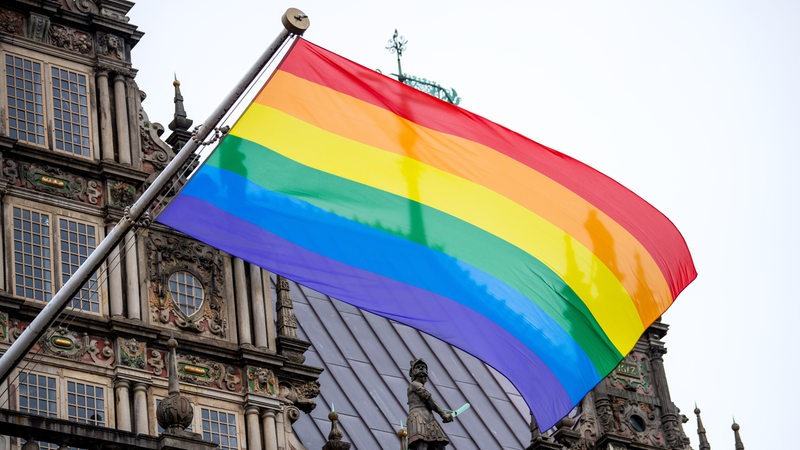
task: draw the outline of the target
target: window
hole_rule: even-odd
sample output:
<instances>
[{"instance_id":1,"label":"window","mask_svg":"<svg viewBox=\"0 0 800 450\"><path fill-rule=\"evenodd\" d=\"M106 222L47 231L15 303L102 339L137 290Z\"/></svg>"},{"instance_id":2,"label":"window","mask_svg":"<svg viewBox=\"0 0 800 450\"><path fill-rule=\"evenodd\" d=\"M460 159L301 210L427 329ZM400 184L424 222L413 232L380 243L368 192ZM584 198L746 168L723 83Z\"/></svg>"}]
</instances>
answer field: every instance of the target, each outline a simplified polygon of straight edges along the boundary
<instances>
[{"instance_id":1,"label":"window","mask_svg":"<svg viewBox=\"0 0 800 450\"><path fill-rule=\"evenodd\" d=\"M72 381L67 381L67 419L75 422L93 425L105 425L105 411L104 388L99 386Z\"/></svg>"},{"instance_id":2,"label":"window","mask_svg":"<svg viewBox=\"0 0 800 450\"><path fill-rule=\"evenodd\" d=\"M188 317L192 315L198 311L202 305L204 294L203 288L201 283L195 276L188 272L184 271L178 271L169 276L169 291L173 301L180 310Z\"/></svg>"},{"instance_id":3,"label":"window","mask_svg":"<svg viewBox=\"0 0 800 450\"><path fill-rule=\"evenodd\" d=\"M18 56L6 55L6 86L9 122L9 136L14 139L38 145L45 145L43 96L42 81L42 64Z\"/></svg>"},{"instance_id":4,"label":"window","mask_svg":"<svg viewBox=\"0 0 800 450\"><path fill-rule=\"evenodd\" d=\"M18 380L18 409L22 412L57 418L64 418L75 422L101 426L106 426L105 413L105 387L93 384L59 378L55 376L39 374L28 372L20 372ZM40 442L40 449L56 449L60 447L57 444ZM66 394L62 398L61 392Z\"/></svg>"},{"instance_id":5,"label":"window","mask_svg":"<svg viewBox=\"0 0 800 450\"><path fill-rule=\"evenodd\" d=\"M49 301L54 293L54 272L57 268L62 284L69 278L96 247L98 230L96 225L22 207L12 206L13 228L12 242L14 257L14 291L17 296L38 301ZM98 288L97 273L93 275L71 301L71 307L87 312L100 313L100 296ZM53 246L54 238L57 243L55 256L59 265L54 264ZM55 231L53 227L53 217L57 218Z\"/></svg>"},{"instance_id":6,"label":"window","mask_svg":"<svg viewBox=\"0 0 800 450\"><path fill-rule=\"evenodd\" d=\"M236 416L231 413L203 408L201 410L202 432L204 440L213 442L219 444L220 449L226 450L239 449L236 427Z\"/></svg>"},{"instance_id":7,"label":"window","mask_svg":"<svg viewBox=\"0 0 800 450\"><path fill-rule=\"evenodd\" d=\"M50 139L55 150L83 157L91 157L91 145L89 95L89 85L87 75L69 68L42 62L20 55L5 54L5 70L6 98L8 114L8 137L39 146L45 146ZM49 92L50 97L45 96L44 92ZM49 72L49 78L45 78Z\"/></svg>"}]
</instances>

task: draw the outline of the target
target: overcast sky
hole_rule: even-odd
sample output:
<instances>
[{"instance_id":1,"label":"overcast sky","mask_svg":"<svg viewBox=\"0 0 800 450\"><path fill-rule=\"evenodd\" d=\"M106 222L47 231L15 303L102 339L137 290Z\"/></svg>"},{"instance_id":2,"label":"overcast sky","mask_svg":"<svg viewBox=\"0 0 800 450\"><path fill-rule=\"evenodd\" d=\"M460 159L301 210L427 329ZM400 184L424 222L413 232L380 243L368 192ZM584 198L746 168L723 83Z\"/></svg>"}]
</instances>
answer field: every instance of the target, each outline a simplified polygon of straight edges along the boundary
<instances>
[{"instance_id":1,"label":"overcast sky","mask_svg":"<svg viewBox=\"0 0 800 450\"><path fill-rule=\"evenodd\" d=\"M797 230L799 181L800 79L800 2L788 0L729 0L457 1L301 0L294 2L227 0L140 0L130 13L131 22L146 34L132 52L138 85L149 95L144 105L152 121L168 124L172 117L172 74L179 77L188 115L199 125L281 30L280 17L289 6L302 9L312 20L305 38L368 67L395 73L395 57L384 48L396 27L409 42L403 60L404 71L456 88L462 99L461 106L578 159L615 178L665 213L685 236L700 274L663 318L671 325L665 362L673 400L691 420L683 426L695 449L698 445L693 407L697 402L713 449L733 449L732 419L736 417L746 448L784 448L786 440L775 426L794 417L797 403L798 350L789 340L800 310L793 285L798 277L794 263L800 252Z\"/></svg>"}]
</instances>

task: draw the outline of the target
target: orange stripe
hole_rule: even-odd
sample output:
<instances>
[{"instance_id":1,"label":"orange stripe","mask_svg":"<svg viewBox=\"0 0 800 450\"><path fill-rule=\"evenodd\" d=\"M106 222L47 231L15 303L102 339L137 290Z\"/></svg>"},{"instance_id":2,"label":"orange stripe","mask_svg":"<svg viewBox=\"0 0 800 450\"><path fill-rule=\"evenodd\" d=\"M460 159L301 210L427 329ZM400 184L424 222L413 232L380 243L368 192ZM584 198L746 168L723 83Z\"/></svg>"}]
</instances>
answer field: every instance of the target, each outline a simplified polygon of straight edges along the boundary
<instances>
[{"instance_id":1,"label":"orange stripe","mask_svg":"<svg viewBox=\"0 0 800 450\"><path fill-rule=\"evenodd\" d=\"M643 324L652 323L672 302L671 292L658 267L646 249L623 227L579 196L546 176L498 152L469 140L435 131L398 117L389 111L279 70L254 102L273 107L332 133L394 153L414 158L422 162L484 186L514 201L549 221L590 249L612 271L632 297ZM451 158L444 161L439 153L426 151L428 147L454 149L453 153L464 154L465 158L455 161ZM637 255L636 260L617 261L617 255ZM406 136L392 140L391 136Z\"/></svg>"}]
</instances>

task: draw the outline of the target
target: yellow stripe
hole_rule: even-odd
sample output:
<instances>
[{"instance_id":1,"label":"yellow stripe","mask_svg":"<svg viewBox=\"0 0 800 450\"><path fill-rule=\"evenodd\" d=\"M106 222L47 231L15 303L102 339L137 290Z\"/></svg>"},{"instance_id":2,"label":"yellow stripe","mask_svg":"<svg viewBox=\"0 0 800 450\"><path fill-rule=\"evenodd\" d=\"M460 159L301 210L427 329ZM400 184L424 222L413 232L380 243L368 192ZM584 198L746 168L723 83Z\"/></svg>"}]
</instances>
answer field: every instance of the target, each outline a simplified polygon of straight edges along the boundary
<instances>
[{"instance_id":1,"label":"yellow stripe","mask_svg":"<svg viewBox=\"0 0 800 450\"><path fill-rule=\"evenodd\" d=\"M461 137L436 131L397 116L385 109L279 70L253 101L277 109L313 126L354 141L401 155L406 155L406 146L397 138L402 132L415 134L414 159L486 187L532 211L581 242L603 262L631 295L643 323L648 324L659 317L673 302L672 293L658 265L651 255L629 231L582 197L546 176L518 161L491 148ZM456 156L453 151L443 157L442 148L458 150Z\"/></svg>"},{"instance_id":2,"label":"yellow stripe","mask_svg":"<svg viewBox=\"0 0 800 450\"><path fill-rule=\"evenodd\" d=\"M328 173L428 205L474 225L507 241L534 256L562 277L582 299L608 337L621 352L632 347L644 330L641 320L631 298L617 279L586 247L561 230L519 205L491 190L410 158L358 143L324 131L269 107L253 104L230 132L234 135L257 143L300 163ZM399 136L408 142L409 148L413 147L413 136Z\"/></svg>"}]
</instances>

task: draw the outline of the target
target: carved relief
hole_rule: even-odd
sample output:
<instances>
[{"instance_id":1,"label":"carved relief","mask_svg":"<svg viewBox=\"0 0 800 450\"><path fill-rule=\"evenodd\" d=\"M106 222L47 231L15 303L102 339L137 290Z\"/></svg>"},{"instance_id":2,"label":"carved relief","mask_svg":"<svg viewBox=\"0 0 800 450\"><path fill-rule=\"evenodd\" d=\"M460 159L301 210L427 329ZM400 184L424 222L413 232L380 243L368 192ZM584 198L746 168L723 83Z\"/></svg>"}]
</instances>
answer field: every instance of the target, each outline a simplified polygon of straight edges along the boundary
<instances>
[{"instance_id":1,"label":"carved relief","mask_svg":"<svg viewBox=\"0 0 800 450\"><path fill-rule=\"evenodd\" d=\"M144 170L150 174L159 173L167 165L174 155L173 150L159 138L164 131L164 127L160 124L155 122L151 122L147 114L142 107L140 102L138 114L139 118L142 155ZM143 102L147 95L142 91L138 91Z\"/></svg>"},{"instance_id":2,"label":"carved relief","mask_svg":"<svg viewBox=\"0 0 800 450\"><path fill-rule=\"evenodd\" d=\"M312 381L297 385L286 382L281 382L279 387L280 395L283 398L289 403L308 414L316 407L316 403L313 399L319 395L320 389L320 383L317 381Z\"/></svg>"},{"instance_id":3,"label":"carved relief","mask_svg":"<svg viewBox=\"0 0 800 450\"><path fill-rule=\"evenodd\" d=\"M652 385L648 358L633 352L626 357L608 377L610 386L645 395L652 395Z\"/></svg>"},{"instance_id":4,"label":"carved relief","mask_svg":"<svg viewBox=\"0 0 800 450\"><path fill-rule=\"evenodd\" d=\"M93 0L67 0L67 6L74 11L80 12L86 14L92 13L97 14L99 11L97 6Z\"/></svg>"},{"instance_id":5,"label":"carved relief","mask_svg":"<svg viewBox=\"0 0 800 450\"><path fill-rule=\"evenodd\" d=\"M135 187L127 183L120 181L111 181L109 189L109 202L110 206L122 208L129 206L133 203L136 197L136 191Z\"/></svg>"},{"instance_id":6,"label":"carved relief","mask_svg":"<svg viewBox=\"0 0 800 450\"><path fill-rule=\"evenodd\" d=\"M33 164L4 159L2 169L3 177L12 185L61 196L70 199L75 200L95 206L103 206L104 202L102 190L102 184L99 180L88 179L66 172L60 168L37 164Z\"/></svg>"},{"instance_id":7,"label":"carved relief","mask_svg":"<svg viewBox=\"0 0 800 450\"><path fill-rule=\"evenodd\" d=\"M8 342L8 318L9 320L8 314L4 312L0 312L0 341L4 342Z\"/></svg>"},{"instance_id":8,"label":"carved relief","mask_svg":"<svg viewBox=\"0 0 800 450\"><path fill-rule=\"evenodd\" d=\"M172 325L185 330L222 337L226 335L227 322L222 294L224 282L222 259L219 252L211 247L193 240L152 232L146 241L150 268L150 307L153 320L166 325ZM181 307L170 291L170 276L183 273L189 274L198 280L202 287L202 303L193 311Z\"/></svg>"},{"instance_id":9,"label":"carved relief","mask_svg":"<svg viewBox=\"0 0 800 450\"><path fill-rule=\"evenodd\" d=\"M125 366L145 370L147 366L146 355L146 344L143 342L138 342L135 338L127 339L118 336L117 340L118 356L119 354L118 364Z\"/></svg>"},{"instance_id":10,"label":"carved relief","mask_svg":"<svg viewBox=\"0 0 800 450\"><path fill-rule=\"evenodd\" d=\"M49 43L54 46L84 55L90 55L93 51L93 44L91 35L84 32L56 24L51 24L49 31Z\"/></svg>"},{"instance_id":11,"label":"carved relief","mask_svg":"<svg viewBox=\"0 0 800 450\"><path fill-rule=\"evenodd\" d=\"M619 418L619 428L618 432L625 436L630 438L636 442L654 446L662 446L664 442L664 438L656 412L653 406L649 404L641 402L633 402L620 398L615 398L613 402Z\"/></svg>"},{"instance_id":12,"label":"carved relief","mask_svg":"<svg viewBox=\"0 0 800 450\"><path fill-rule=\"evenodd\" d=\"M10 34L21 35L24 33L24 16L16 12L3 9L0 9L0 31Z\"/></svg>"},{"instance_id":13,"label":"carved relief","mask_svg":"<svg viewBox=\"0 0 800 450\"><path fill-rule=\"evenodd\" d=\"M236 367L213 361L207 359L199 356L191 355L178 355L178 372L180 380L208 387L215 387L219 389L234 392L241 392L243 388L240 369Z\"/></svg>"},{"instance_id":14,"label":"carved relief","mask_svg":"<svg viewBox=\"0 0 800 450\"><path fill-rule=\"evenodd\" d=\"M50 28L50 20L48 17L30 13L28 20L28 37L33 40L44 42Z\"/></svg>"},{"instance_id":15,"label":"carved relief","mask_svg":"<svg viewBox=\"0 0 800 450\"><path fill-rule=\"evenodd\" d=\"M117 36L110 34L102 34L99 39L100 50L100 54L107 57L119 60L124 60L125 52L125 47L123 39Z\"/></svg>"},{"instance_id":16,"label":"carved relief","mask_svg":"<svg viewBox=\"0 0 800 450\"><path fill-rule=\"evenodd\" d=\"M146 370L152 373L157 376L167 376L165 368L166 367L165 358L163 354L159 350L153 349L149 351L147 359L147 366Z\"/></svg>"},{"instance_id":17,"label":"carved relief","mask_svg":"<svg viewBox=\"0 0 800 450\"><path fill-rule=\"evenodd\" d=\"M107 338L103 338L91 336L86 333L79 333L71 331L64 327L57 327L48 330L38 342L39 348L44 352L57 356L105 367L113 367L115 360L115 354L112 344Z\"/></svg>"},{"instance_id":18,"label":"carved relief","mask_svg":"<svg viewBox=\"0 0 800 450\"><path fill-rule=\"evenodd\" d=\"M248 388L248 392L259 394L275 395L277 390L277 380L273 372L268 369L259 367L247 367Z\"/></svg>"}]
</instances>

